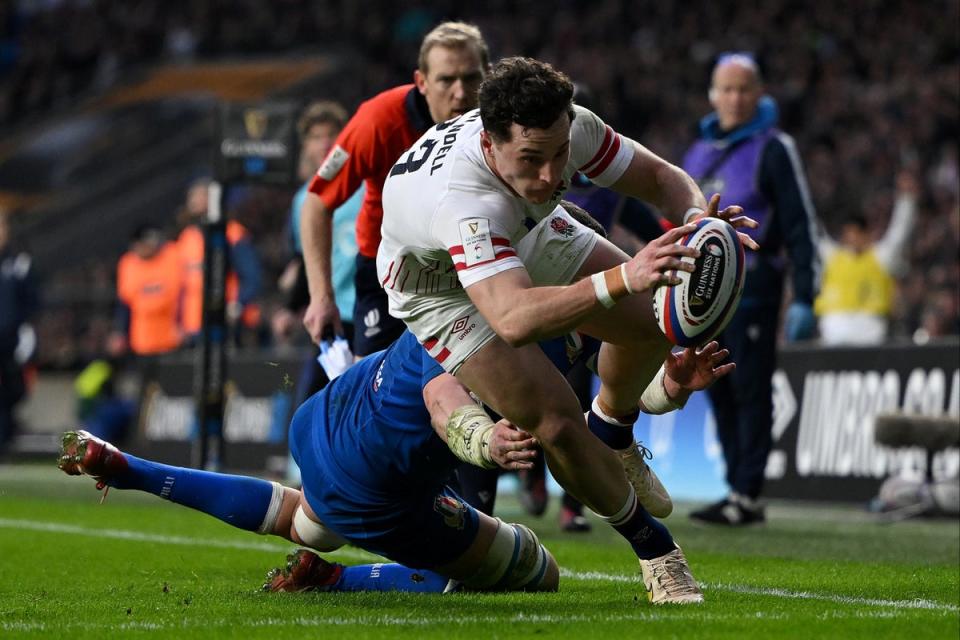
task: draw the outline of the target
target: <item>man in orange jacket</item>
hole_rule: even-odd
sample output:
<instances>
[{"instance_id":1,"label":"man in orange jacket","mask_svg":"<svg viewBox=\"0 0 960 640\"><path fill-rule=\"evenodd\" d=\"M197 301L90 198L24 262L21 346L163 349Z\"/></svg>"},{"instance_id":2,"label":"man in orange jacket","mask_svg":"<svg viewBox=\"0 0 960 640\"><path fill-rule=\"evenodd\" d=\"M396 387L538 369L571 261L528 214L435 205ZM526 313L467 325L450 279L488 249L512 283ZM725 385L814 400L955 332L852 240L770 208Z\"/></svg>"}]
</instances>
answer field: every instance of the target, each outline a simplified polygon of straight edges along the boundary
<instances>
[{"instance_id":1,"label":"man in orange jacket","mask_svg":"<svg viewBox=\"0 0 960 640\"><path fill-rule=\"evenodd\" d=\"M181 337L178 320L182 290L182 282L178 252L173 244L165 240L160 229L153 225L146 224L137 228L132 237L130 250L120 258L117 271L117 294L118 300L117 329L111 337L108 347L111 355L118 356L128 351L140 356L150 356L168 352L180 347Z\"/></svg>"}]
</instances>

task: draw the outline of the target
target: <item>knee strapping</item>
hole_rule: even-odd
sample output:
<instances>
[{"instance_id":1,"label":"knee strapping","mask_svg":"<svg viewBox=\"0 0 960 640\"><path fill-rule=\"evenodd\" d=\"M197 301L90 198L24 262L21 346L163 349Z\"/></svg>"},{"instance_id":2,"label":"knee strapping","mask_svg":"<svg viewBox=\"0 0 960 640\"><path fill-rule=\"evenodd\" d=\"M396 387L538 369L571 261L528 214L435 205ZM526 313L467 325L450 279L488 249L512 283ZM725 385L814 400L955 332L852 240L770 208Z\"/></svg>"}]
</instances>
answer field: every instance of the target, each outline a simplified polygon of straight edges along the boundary
<instances>
[{"instance_id":1,"label":"knee strapping","mask_svg":"<svg viewBox=\"0 0 960 640\"><path fill-rule=\"evenodd\" d=\"M272 482L272 490L271 499L269 503L263 520L260 526L257 530L257 534L267 535L273 533L275 526L280 514L283 503L284 494L284 490L283 486L276 482Z\"/></svg>"},{"instance_id":2,"label":"knee strapping","mask_svg":"<svg viewBox=\"0 0 960 640\"><path fill-rule=\"evenodd\" d=\"M333 551L347 544L346 540L320 523L308 518L301 505L298 505L293 518L293 525L297 535L303 544L315 550L323 552Z\"/></svg>"},{"instance_id":3,"label":"knee strapping","mask_svg":"<svg viewBox=\"0 0 960 640\"><path fill-rule=\"evenodd\" d=\"M463 582L468 589L494 591L510 591L536 589L543 581L549 562L549 555L532 530L520 524L510 524L498 521L499 526L489 551L474 576Z\"/></svg>"}]
</instances>

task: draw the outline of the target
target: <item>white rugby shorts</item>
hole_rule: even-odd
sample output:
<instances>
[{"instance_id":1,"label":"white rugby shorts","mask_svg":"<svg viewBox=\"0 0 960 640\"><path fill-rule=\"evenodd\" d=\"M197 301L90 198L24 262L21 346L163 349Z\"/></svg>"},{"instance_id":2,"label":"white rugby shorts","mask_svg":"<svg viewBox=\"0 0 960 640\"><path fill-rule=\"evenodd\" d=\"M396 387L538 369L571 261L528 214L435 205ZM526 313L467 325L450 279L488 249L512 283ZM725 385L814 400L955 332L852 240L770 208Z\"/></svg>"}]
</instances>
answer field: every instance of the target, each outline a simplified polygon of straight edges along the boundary
<instances>
[{"instance_id":1,"label":"white rugby shorts","mask_svg":"<svg viewBox=\"0 0 960 640\"><path fill-rule=\"evenodd\" d=\"M456 289L436 294L416 294L388 291L389 296L398 298L402 308L417 308L418 312L404 319L408 328L447 372L454 373L470 357L497 335L474 305L464 289ZM577 222L559 207L542 220L514 246L535 286L554 286L570 284L597 243L599 235Z\"/></svg>"}]
</instances>

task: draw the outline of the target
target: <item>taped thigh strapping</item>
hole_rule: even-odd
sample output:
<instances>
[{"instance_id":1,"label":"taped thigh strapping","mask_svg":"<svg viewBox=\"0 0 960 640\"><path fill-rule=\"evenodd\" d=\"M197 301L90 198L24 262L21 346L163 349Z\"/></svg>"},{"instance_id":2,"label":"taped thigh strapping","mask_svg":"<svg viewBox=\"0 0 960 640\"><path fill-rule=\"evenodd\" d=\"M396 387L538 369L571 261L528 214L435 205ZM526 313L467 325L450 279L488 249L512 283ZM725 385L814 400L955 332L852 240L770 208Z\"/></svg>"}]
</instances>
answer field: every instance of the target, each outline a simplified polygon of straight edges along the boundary
<instances>
[{"instance_id":1,"label":"taped thigh strapping","mask_svg":"<svg viewBox=\"0 0 960 640\"><path fill-rule=\"evenodd\" d=\"M548 564L549 555L539 542L537 536L528 528L522 525L505 523L498 520L498 528L488 553L473 577L463 581L465 587L472 590L499 591L511 591L533 589L537 588L543 580Z\"/></svg>"},{"instance_id":2,"label":"taped thigh strapping","mask_svg":"<svg viewBox=\"0 0 960 640\"><path fill-rule=\"evenodd\" d=\"M294 514L293 523L296 532L303 544L315 550L323 552L333 551L347 544L346 540L322 524L310 519L303 510L302 506L298 505Z\"/></svg>"}]
</instances>

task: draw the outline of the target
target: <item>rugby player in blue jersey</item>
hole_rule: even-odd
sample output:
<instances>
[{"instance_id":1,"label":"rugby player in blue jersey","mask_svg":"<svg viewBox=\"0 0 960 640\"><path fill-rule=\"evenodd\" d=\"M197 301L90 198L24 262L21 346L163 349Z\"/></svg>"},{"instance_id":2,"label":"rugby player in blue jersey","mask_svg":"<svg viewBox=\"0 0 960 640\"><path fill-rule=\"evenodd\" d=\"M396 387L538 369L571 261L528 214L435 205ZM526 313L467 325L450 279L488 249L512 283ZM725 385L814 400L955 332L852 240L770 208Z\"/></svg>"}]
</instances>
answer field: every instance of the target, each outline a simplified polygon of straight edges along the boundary
<instances>
[{"instance_id":1,"label":"rugby player in blue jersey","mask_svg":"<svg viewBox=\"0 0 960 640\"><path fill-rule=\"evenodd\" d=\"M303 489L299 491L265 480L163 465L127 454L85 432L66 433L59 465L67 474L95 476L99 487L143 490L209 514L239 528L279 536L318 551L332 551L348 543L399 563L348 567L330 563L304 548L290 557L286 569L272 572L265 587L273 590L296 591L315 589L342 591L372 590L441 591L452 581L469 590L557 590L559 576L558 565L533 532L523 525L506 523L476 511L444 485L459 460L486 467L528 468L536 446L534 439L503 421L495 423L454 377L446 373L408 331L393 346L360 361L297 409L288 434L291 450L302 471ZM684 395L707 386L733 369L733 363L720 364L728 354L713 342L697 352L691 349L667 357L666 373ZM562 339L544 344L544 350L562 371L574 363ZM590 357L589 348L575 357Z\"/></svg>"}]
</instances>

